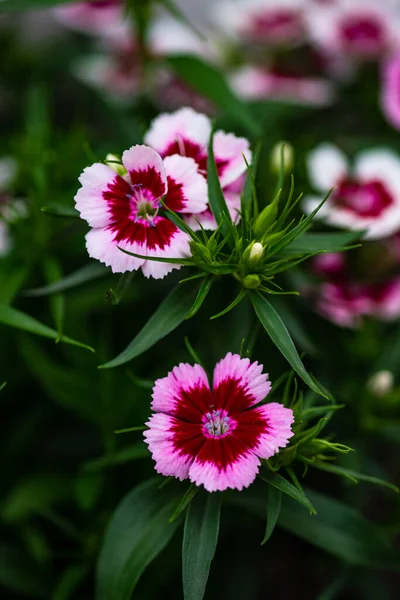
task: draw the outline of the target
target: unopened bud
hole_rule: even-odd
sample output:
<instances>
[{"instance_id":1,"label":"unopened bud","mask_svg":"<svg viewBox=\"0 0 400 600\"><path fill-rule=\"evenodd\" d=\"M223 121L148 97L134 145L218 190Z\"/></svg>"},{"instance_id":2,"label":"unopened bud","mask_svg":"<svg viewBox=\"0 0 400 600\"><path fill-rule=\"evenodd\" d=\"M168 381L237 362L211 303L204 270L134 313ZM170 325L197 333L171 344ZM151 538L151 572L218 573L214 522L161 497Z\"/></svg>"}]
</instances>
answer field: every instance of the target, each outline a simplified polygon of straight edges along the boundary
<instances>
[{"instance_id":1,"label":"unopened bud","mask_svg":"<svg viewBox=\"0 0 400 600\"><path fill-rule=\"evenodd\" d=\"M259 276L254 274L249 274L251 275L248 275L244 278L243 283L244 287L248 289L255 289L259 287L261 283Z\"/></svg>"},{"instance_id":2,"label":"unopened bud","mask_svg":"<svg viewBox=\"0 0 400 600\"><path fill-rule=\"evenodd\" d=\"M281 169L282 158L283 160L283 169L284 173L288 173L292 171L294 160L294 151L292 145L287 142L280 141L276 144L272 150L271 155L271 166L273 171L279 173Z\"/></svg>"},{"instance_id":3,"label":"unopened bud","mask_svg":"<svg viewBox=\"0 0 400 600\"><path fill-rule=\"evenodd\" d=\"M257 242L255 242L251 247L249 257L249 262L253 264L257 263L262 258L264 251L264 247L261 243Z\"/></svg>"},{"instance_id":4,"label":"unopened bud","mask_svg":"<svg viewBox=\"0 0 400 600\"><path fill-rule=\"evenodd\" d=\"M106 155L105 164L113 170L119 175L124 175L128 172L127 171L121 162L121 160L119 156L118 156L114 154L110 153Z\"/></svg>"},{"instance_id":5,"label":"unopened bud","mask_svg":"<svg viewBox=\"0 0 400 600\"><path fill-rule=\"evenodd\" d=\"M271 227L275 222L277 218L278 214L278 208L279 204L280 194L278 194L271 203L264 208L261 212L257 218L253 227L253 230L256 236L259 237L263 236Z\"/></svg>"},{"instance_id":6,"label":"unopened bud","mask_svg":"<svg viewBox=\"0 0 400 600\"><path fill-rule=\"evenodd\" d=\"M379 398L383 397L387 395L392 391L394 383L394 377L392 372L388 370L382 370L377 372L368 380L367 387L370 393L374 396Z\"/></svg>"}]
</instances>

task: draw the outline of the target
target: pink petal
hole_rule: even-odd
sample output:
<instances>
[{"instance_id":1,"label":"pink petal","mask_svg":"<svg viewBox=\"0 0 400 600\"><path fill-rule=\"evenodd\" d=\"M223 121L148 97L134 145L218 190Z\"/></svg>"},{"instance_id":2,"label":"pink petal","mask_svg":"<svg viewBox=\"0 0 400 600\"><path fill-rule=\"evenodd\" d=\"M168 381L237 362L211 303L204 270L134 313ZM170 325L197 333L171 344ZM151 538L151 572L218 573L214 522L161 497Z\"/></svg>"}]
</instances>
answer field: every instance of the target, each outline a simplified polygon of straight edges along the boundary
<instances>
[{"instance_id":1,"label":"pink petal","mask_svg":"<svg viewBox=\"0 0 400 600\"><path fill-rule=\"evenodd\" d=\"M208 378L203 368L199 364L192 365L185 363L180 363L165 377L155 381L152 397L153 399L151 406L154 411L177 415L178 414L187 421L196 422L201 422L202 415L209 410L209 405L211 401Z\"/></svg>"},{"instance_id":2,"label":"pink petal","mask_svg":"<svg viewBox=\"0 0 400 600\"><path fill-rule=\"evenodd\" d=\"M252 364L248 358L243 359L237 354L228 353L216 366L214 370L214 378L213 387L217 408L225 408L229 411L236 410L244 410L250 406L256 404L265 398L271 389L271 383L268 379L268 374L262 373L263 366L254 361Z\"/></svg>"},{"instance_id":3,"label":"pink petal","mask_svg":"<svg viewBox=\"0 0 400 600\"><path fill-rule=\"evenodd\" d=\"M109 229L99 229L91 229L86 236L86 246L89 256L98 260L111 268L113 273L120 273L137 270L144 263L144 259L140 259L127 255L117 248L119 246L131 252L141 254L145 254L145 246L137 243L126 240L118 241L115 240L115 234Z\"/></svg>"},{"instance_id":4,"label":"pink petal","mask_svg":"<svg viewBox=\"0 0 400 600\"><path fill-rule=\"evenodd\" d=\"M179 229L170 221L162 217L154 217L152 225L147 225L147 249L145 253L147 256L151 256L163 258L177 258L190 256L189 236L184 232ZM142 270L145 277L152 277L158 279L162 278L174 269L180 269L181 265L177 264L152 261L147 261L142 265Z\"/></svg>"},{"instance_id":5,"label":"pink petal","mask_svg":"<svg viewBox=\"0 0 400 600\"><path fill-rule=\"evenodd\" d=\"M253 451L261 458L267 459L277 453L280 448L286 447L290 438L294 435L290 427L294 421L293 411L278 403L268 403L245 413L247 417L251 413L257 413L258 418L266 420L267 432L262 434L259 438L258 445ZM240 427L246 426L242 419L240 423Z\"/></svg>"},{"instance_id":6,"label":"pink petal","mask_svg":"<svg viewBox=\"0 0 400 600\"><path fill-rule=\"evenodd\" d=\"M207 440L189 469L189 479L197 485L203 485L208 492L223 491L228 488L241 490L249 486L254 480L259 470L260 462L259 458L251 451L237 452L237 441L233 440L232 436L228 436L222 439Z\"/></svg>"},{"instance_id":7,"label":"pink petal","mask_svg":"<svg viewBox=\"0 0 400 600\"><path fill-rule=\"evenodd\" d=\"M122 156L122 162L129 174L132 185L140 186L145 194L149 193L149 199L157 199L164 195L167 191L167 177L161 156L154 150L148 146L140 145L136 145L125 151Z\"/></svg>"},{"instance_id":8,"label":"pink petal","mask_svg":"<svg viewBox=\"0 0 400 600\"><path fill-rule=\"evenodd\" d=\"M173 476L182 480L188 478L189 470L194 458L190 453L183 452L174 442L176 435L174 430L181 425L176 418L160 413L152 415L146 425L150 428L144 434L145 441L148 446L153 458L156 463L155 469L159 473L166 476ZM194 433L195 443L201 445L205 442ZM191 447L189 441L189 452Z\"/></svg>"},{"instance_id":9,"label":"pink petal","mask_svg":"<svg viewBox=\"0 0 400 600\"><path fill-rule=\"evenodd\" d=\"M191 213L200 213L207 209L208 198L207 183L205 178L199 173L197 164L192 158L176 155L168 156L164 159L164 164L167 175L168 183L168 192L165 198L166 205L172 210L176 212Z\"/></svg>"},{"instance_id":10,"label":"pink petal","mask_svg":"<svg viewBox=\"0 0 400 600\"><path fill-rule=\"evenodd\" d=\"M400 53L398 53L388 59L383 68L383 78L381 92L381 103L384 114L389 121L396 129L400 129Z\"/></svg>"},{"instance_id":11,"label":"pink petal","mask_svg":"<svg viewBox=\"0 0 400 600\"><path fill-rule=\"evenodd\" d=\"M144 137L145 143L157 150L162 156L178 154L189 156L195 159L206 154L209 139L211 131L211 124L209 119L206 115L199 113L188 107L184 107L170 114L164 113L154 119L149 130Z\"/></svg>"},{"instance_id":12,"label":"pink petal","mask_svg":"<svg viewBox=\"0 0 400 600\"><path fill-rule=\"evenodd\" d=\"M105 165L100 163L96 163L91 166L85 168L79 179L81 185L75 197L75 205L82 218L86 220L91 227L105 227L111 222L108 203L103 194L112 186L117 179L117 175L112 169Z\"/></svg>"},{"instance_id":13,"label":"pink petal","mask_svg":"<svg viewBox=\"0 0 400 600\"><path fill-rule=\"evenodd\" d=\"M250 165L252 156L248 140L244 138L237 138L234 134L221 131L217 131L214 136L213 151L222 188L232 183L241 175L246 172L246 165L243 154Z\"/></svg>"}]
</instances>

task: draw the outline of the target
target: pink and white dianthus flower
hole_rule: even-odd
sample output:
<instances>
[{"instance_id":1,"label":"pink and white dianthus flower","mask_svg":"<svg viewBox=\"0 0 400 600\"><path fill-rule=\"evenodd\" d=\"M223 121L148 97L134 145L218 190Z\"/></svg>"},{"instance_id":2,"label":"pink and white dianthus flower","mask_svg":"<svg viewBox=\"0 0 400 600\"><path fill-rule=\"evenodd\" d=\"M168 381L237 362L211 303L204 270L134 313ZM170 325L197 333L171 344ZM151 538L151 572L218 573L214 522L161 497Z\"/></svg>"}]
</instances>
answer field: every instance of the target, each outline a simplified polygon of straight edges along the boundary
<instances>
[{"instance_id":1,"label":"pink and white dianthus flower","mask_svg":"<svg viewBox=\"0 0 400 600\"><path fill-rule=\"evenodd\" d=\"M123 0L91 0L93 1L74 2L61 6L55 8L53 12L56 18L65 26L71 29L87 33L102 34L107 32L118 26L123 19Z\"/></svg>"},{"instance_id":2,"label":"pink and white dianthus flower","mask_svg":"<svg viewBox=\"0 0 400 600\"><path fill-rule=\"evenodd\" d=\"M386 149L362 150L357 156L351 168L346 156L336 147L330 144L322 144L309 154L307 161L310 181L315 190L321 193L319 197L311 196L305 199L303 206L306 213L312 212L330 189L335 188L316 216L322 218L329 224L353 230L366 230L365 239L383 239L400 230L400 160L396 154Z\"/></svg>"},{"instance_id":3,"label":"pink and white dianthus flower","mask_svg":"<svg viewBox=\"0 0 400 600\"><path fill-rule=\"evenodd\" d=\"M379 2L375 0L336 0L331 2L315 2L313 7L307 11L307 18L309 37L320 47L331 54L345 56L347 60L378 60L400 46L400 15L398 11L398 4L396 0L387 0Z\"/></svg>"},{"instance_id":4,"label":"pink and white dianthus flower","mask_svg":"<svg viewBox=\"0 0 400 600\"><path fill-rule=\"evenodd\" d=\"M332 83L320 77L306 76L302 76L281 72L277 70L248 65L236 70L232 75L231 80L232 86L241 97L251 100L273 99L312 106L323 106L328 105L333 102L335 95L334 89Z\"/></svg>"},{"instance_id":5,"label":"pink and white dianthus flower","mask_svg":"<svg viewBox=\"0 0 400 600\"><path fill-rule=\"evenodd\" d=\"M156 471L166 476L173 476L181 480L187 479L211 492L224 490L228 488L242 490L253 482L259 470L260 459L268 459L285 447L292 436L293 411L278 403L260 404L270 391L271 385L261 365L235 354L228 353L214 368L213 385L211 389L204 369L199 365L179 364L165 377L156 381L153 389L152 414L147 423L148 429L143 435L156 464Z\"/></svg>"},{"instance_id":6,"label":"pink and white dianthus flower","mask_svg":"<svg viewBox=\"0 0 400 600\"><path fill-rule=\"evenodd\" d=\"M198 113L187 106L172 113L164 113L155 118L144 138L145 142L156 150L163 157L174 155L188 156L195 160L202 175L206 178L207 170L208 146L212 128L210 120L205 114ZM220 182L232 219L237 223L240 207L240 195L244 185L244 175L246 171L246 165L242 155L251 164L251 153L248 140L223 131L216 131L213 140L213 148L215 160ZM209 207L202 214L196 214L196 218L204 228L214 229L217 225ZM189 225L195 229L199 227L196 219L189 219Z\"/></svg>"},{"instance_id":7,"label":"pink and white dianthus flower","mask_svg":"<svg viewBox=\"0 0 400 600\"><path fill-rule=\"evenodd\" d=\"M261 44L267 47L288 46L304 41L306 32L304 17L304 13L308 3L307 0L240 0L235 2L229 1L221 4L217 3L216 20L228 35L232 35L243 43Z\"/></svg>"},{"instance_id":8,"label":"pink and white dianthus flower","mask_svg":"<svg viewBox=\"0 0 400 600\"><path fill-rule=\"evenodd\" d=\"M380 102L384 115L392 126L399 130L400 128L400 52L397 52L391 56L384 62L383 67L380 98Z\"/></svg>"},{"instance_id":9,"label":"pink and white dianthus flower","mask_svg":"<svg viewBox=\"0 0 400 600\"><path fill-rule=\"evenodd\" d=\"M162 278L174 268L180 268L180 265L151 261L127 255L117 247L143 256L167 258L178 258L190 255L189 237L168 219L161 215L162 209L161 199L170 210L186 214L201 213L207 205L207 188L205 180L198 172L197 165L193 159L177 155L166 157L164 161L154 149L142 145L136 145L125 151L122 156L122 162L127 174L121 175L105 164L97 163L85 169L79 179L81 186L75 197L76 207L82 217L92 228L86 236L86 245L89 255L111 267L112 271L118 273L141 269L146 277Z\"/></svg>"}]
</instances>

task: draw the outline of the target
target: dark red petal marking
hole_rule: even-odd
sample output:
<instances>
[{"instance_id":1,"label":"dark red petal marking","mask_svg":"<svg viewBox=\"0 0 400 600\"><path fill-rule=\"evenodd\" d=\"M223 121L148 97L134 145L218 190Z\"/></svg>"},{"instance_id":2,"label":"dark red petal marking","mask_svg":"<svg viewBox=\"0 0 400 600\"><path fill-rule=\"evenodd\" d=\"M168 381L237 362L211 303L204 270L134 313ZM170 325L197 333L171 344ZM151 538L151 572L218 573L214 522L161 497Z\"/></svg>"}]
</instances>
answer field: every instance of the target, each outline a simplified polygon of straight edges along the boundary
<instances>
[{"instance_id":1,"label":"dark red petal marking","mask_svg":"<svg viewBox=\"0 0 400 600\"><path fill-rule=\"evenodd\" d=\"M143 246L146 244L148 225L145 221L141 221L136 222L132 220L126 219L111 224L108 228L113 232L115 232L114 240L117 244L123 241L126 241L132 243L136 243Z\"/></svg>"},{"instance_id":2,"label":"dark red petal marking","mask_svg":"<svg viewBox=\"0 0 400 600\"><path fill-rule=\"evenodd\" d=\"M231 378L227 378L220 383L213 391L213 398L215 405L215 409L225 409L229 415L234 416L239 412L240 413L250 407L254 401L254 399L250 394L246 393L243 387L238 380Z\"/></svg>"},{"instance_id":3,"label":"dark red petal marking","mask_svg":"<svg viewBox=\"0 0 400 600\"><path fill-rule=\"evenodd\" d=\"M386 37L383 25L374 15L362 15L358 16L347 17L345 22L342 23L340 30L340 36L343 46L351 50L364 52L372 54L378 53L385 49L386 45Z\"/></svg>"},{"instance_id":4,"label":"dark red petal marking","mask_svg":"<svg viewBox=\"0 0 400 600\"><path fill-rule=\"evenodd\" d=\"M197 461L204 463L208 462L214 464L221 470L226 470L228 466L247 454L255 450L259 443L260 436L268 431L268 424L266 420L260 417L259 413L255 410L250 410L246 415L246 422L242 424L238 421L236 428L229 434L222 437L207 437L206 442L202 447L197 456Z\"/></svg>"},{"instance_id":5,"label":"dark red petal marking","mask_svg":"<svg viewBox=\"0 0 400 600\"><path fill-rule=\"evenodd\" d=\"M183 190L183 186L181 183L177 183L175 180L170 177L167 177L168 187L168 191L164 199L165 205L171 210L176 212L180 212L186 205L187 201L184 195Z\"/></svg>"},{"instance_id":6,"label":"dark red petal marking","mask_svg":"<svg viewBox=\"0 0 400 600\"><path fill-rule=\"evenodd\" d=\"M371 180L365 183L361 183L350 179L344 179L333 193L332 200L336 206L354 213L362 217L377 217L390 206L394 203L394 199L389 192L383 182L376 180Z\"/></svg>"},{"instance_id":7,"label":"dark red petal marking","mask_svg":"<svg viewBox=\"0 0 400 600\"><path fill-rule=\"evenodd\" d=\"M129 175L132 183L132 185L138 185L143 191L147 190L151 193L152 199L158 199L166 193L166 186L161 177L160 173L153 167L148 167L147 169L135 171L136 170L129 171Z\"/></svg>"},{"instance_id":8,"label":"dark red petal marking","mask_svg":"<svg viewBox=\"0 0 400 600\"><path fill-rule=\"evenodd\" d=\"M175 155L176 154L189 157L195 160L201 169L206 168L207 156L206 152L202 146L184 138L180 136L179 140L172 142L162 154L163 158L167 156Z\"/></svg>"},{"instance_id":9,"label":"dark red petal marking","mask_svg":"<svg viewBox=\"0 0 400 600\"><path fill-rule=\"evenodd\" d=\"M250 24L246 29L246 35L260 37L265 38L265 36L278 37L288 36L290 37L302 35L304 29L299 12L291 10L279 9L275 11L269 11L268 13L255 15L252 19Z\"/></svg>"},{"instance_id":10,"label":"dark red petal marking","mask_svg":"<svg viewBox=\"0 0 400 600\"><path fill-rule=\"evenodd\" d=\"M147 248L150 250L159 249L163 250L165 247L169 247L174 236L179 230L172 222L167 219L158 216L154 221L155 225L147 224Z\"/></svg>"},{"instance_id":11,"label":"dark red petal marking","mask_svg":"<svg viewBox=\"0 0 400 600\"><path fill-rule=\"evenodd\" d=\"M179 392L176 410L174 414L178 419L190 423L202 424L202 416L214 408L214 402L209 388L204 383L198 383L200 384L187 390L180 390Z\"/></svg>"},{"instance_id":12,"label":"dark red petal marking","mask_svg":"<svg viewBox=\"0 0 400 600\"><path fill-rule=\"evenodd\" d=\"M112 183L107 185L107 190L103 191L103 197L107 202L108 206L108 210L111 216L112 221L119 221L128 218L132 215L132 204L128 197L133 193L131 187L120 175L116 175Z\"/></svg>"},{"instance_id":13,"label":"dark red petal marking","mask_svg":"<svg viewBox=\"0 0 400 600\"><path fill-rule=\"evenodd\" d=\"M200 451L206 440L205 436L203 435L201 426L197 424L189 423L179 420L174 420L174 424L171 426L170 430L173 434L172 442L176 451L181 455L189 456L194 459Z\"/></svg>"}]
</instances>

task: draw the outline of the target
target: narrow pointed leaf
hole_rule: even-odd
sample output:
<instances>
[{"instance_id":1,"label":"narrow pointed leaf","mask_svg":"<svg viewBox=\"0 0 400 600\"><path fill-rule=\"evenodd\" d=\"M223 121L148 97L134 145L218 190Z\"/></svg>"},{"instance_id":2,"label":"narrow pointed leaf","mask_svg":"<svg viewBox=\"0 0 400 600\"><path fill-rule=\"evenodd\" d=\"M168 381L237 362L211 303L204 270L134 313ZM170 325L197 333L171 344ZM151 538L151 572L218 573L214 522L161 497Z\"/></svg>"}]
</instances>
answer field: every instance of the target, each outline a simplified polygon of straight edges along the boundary
<instances>
[{"instance_id":1,"label":"narrow pointed leaf","mask_svg":"<svg viewBox=\"0 0 400 600\"><path fill-rule=\"evenodd\" d=\"M259 478L288 496L295 500L309 510L310 514L315 514L315 510L313 506L305 494L299 490L292 484L283 477L277 473L271 471L263 470L261 474L259 474Z\"/></svg>"},{"instance_id":2,"label":"narrow pointed leaf","mask_svg":"<svg viewBox=\"0 0 400 600\"><path fill-rule=\"evenodd\" d=\"M79 219L80 217L79 212L75 208L61 205L57 205L49 205L41 207L41 211L49 215L58 217L69 218Z\"/></svg>"},{"instance_id":3,"label":"narrow pointed leaf","mask_svg":"<svg viewBox=\"0 0 400 600\"><path fill-rule=\"evenodd\" d=\"M266 529L264 537L262 541L262 545L268 541L272 534L280 514L282 498L282 492L278 489L270 485L268 489L267 504L267 520Z\"/></svg>"},{"instance_id":4,"label":"narrow pointed leaf","mask_svg":"<svg viewBox=\"0 0 400 600\"><path fill-rule=\"evenodd\" d=\"M134 589L141 575L145 569L167 545L176 531L180 524L180 520L169 523L169 517L176 505L177 500L176 489L168 486L158 490L159 478L154 478L140 484L127 494L117 507L107 529L98 561L96 575L96 600L130 600Z\"/></svg>"},{"instance_id":5,"label":"narrow pointed leaf","mask_svg":"<svg viewBox=\"0 0 400 600\"><path fill-rule=\"evenodd\" d=\"M171 522L175 520L187 507L190 503L198 491L199 487L192 483L187 490L170 518Z\"/></svg>"},{"instance_id":6,"label":"narrow pointed leaf","mask_svg":"<svg viewBox=\"0 0 400 600\"><path fill-rule=\"evenodd\" d=\"M203 281L201 285L193 305L190 310L186 316L186 319L193 317L198 311L201 307L207 296L211 288L213 281L213 277L206 277Z\"/></svg>"},{"instance_id":7,"label":"narrow pointed leaf","mask_svg":"<svg viewBox=\"0 0 400 600\"><path fill-rule=\"evenodd\" d=\"M271 304L260 294L256 292L251 294L251 299L256 313L261 323L271 339L305 383L315 392L320 395L325 396L311 377L306 370L303 364L286 327L279 315Z\"/></svg>"},{"instance_id":8,"label":"narrow pointed leaf","mask_svg":"<svg viewBox=\"0 0 400 600\"><path fill-rule=\"evenodd\" d=\"M111 368L119 366L129 361L138 356L150 348L176 328L184 321L187 314L192 306L196 295L197 287L192 285L186 286L180 284L171 292L159 306L156 311L124 351L115 358L98 368Z\"/></svg>"},{"instance_id":9,"label":"narrow pointed leaf","mask_svg":"<svg viewBox=\"0 0 400 600\"><path fill-rule=\"evenodd\" d=\"M43 336L55 340L59 339L59 335L57 331L40 322L29 315L9 306L0 305L0 323L35 334ZM87 345L78 341L72 339L62 334L60 341L66 343L84 348L94 352L94 349Z\"/></svg>"},{"instance_id":10,"label":"narrow pointed leaf","mask_svg":"<svg viewBox=\"0 0 400 600\"><path fill-rule=\"evenodd\" d=\"M234 300L224 309L218 313L209 318L211 319L209 320L213 320L218 318L226 314L236 307L246 295L246 291L245 290L241 290Z\"/></svg>"},{"instance_id":11,"label":"narrow pointed leaf","mask_svg":"<svg viewBox=\"0 0 400 600\"><path fill-rule=\"evenodd\" d=\"M51 284L38 288L23 291L23 296L38 297L59 293L68 290L88 282L110 274L110 269L99 263L95 262L87 265L67 275L63 278Z\"/></svg>"},{"instance_id":12,"label":"narrow pointed leaf","mask_svg":"<svg viewBox=\"0 0 400 600\"><path fill-rule=\"evenodd\" d=\"M167 62L174 72L192 88L203 96L210 99L214 104L223 109L224 114L228 114L244 127L251 135L257 137L260 133L260 128L259 124L248 107L237 97L229 85L223 72L214 66L197 57L188 55L180 55L167 57Z\"/></svg>"},{"instance_id":13,"label":"narrow pointed leaf","mask_svg":"<svg viewBox=\"0 0 400 600\"><path fill-rule=\"evenodd\" d=\"M282 251L282 255L287 255L308 254L317 252L338 252L350 245L356 243L360 238L363 232L356 232L329 233L317 233L307 232L299 236L294 240Z\"/></svg>"},{"instance_id":14,"label":"narrow pointed leaf","mask_svg":"<svg viewBox=\"0 0 400 600\"><path fill-rule=\"evenodd\" d=\"M217 224L221 226L221 230L225 238L229 238L231 246L233 244L232 231L234 227L221 187L216 166L213 149L213 135L211 135L209 145L208 152L207 173L208 193L209 203L213 214L216 220Z\"/></svg>"},{"instance_id":15,"label":"narrow pointed leaf","mask_svg":"<svg viewBox=\"0 0 400 600\"><path fill-rule=\"evenodd\" d=\"M209 494L201 490L192 501L187 512L185 523L182 551L182 568L184 600L203 600L212 560L214 556L218 539L220 516L220 499L217 493Z\"/></svg>"},{"instance_id":16,"label":"narrow pointed leaf","mask_svg":"<svg viewBox=\"0 0 400 600\"><path fill-rule=\"evenodd\" d=\"M347 469L335 464L332 464L321 461L317 461L313 463L313 466L321 470L336 474L340 476L348 478L355 482L362 481L377 485L388 488L397 493L400 492L399 488L395 485L391 483L376 477L354 471L350 469Z\"/></svg>"},{"instance_id":17,"label":"narrow pointed leaf","mask_svg":"<svg viewBox=\"0 0 400 600\"><path fill-rule=\"evenodd\" d=\"M378 568L400 570L400 551L392 545L387 535L376 525L370 522L354 508L318 492L305 488L305 492L317 511L317 515L308 515L298 503L285 495L282 499L282 507L278 522L278 526L309 543L350 564L371 568ZM232 498L232 502L238 506L246 508L263 520L265 516L265 494L264 489L253 486L248 490Z\"/></svg>"}]
</instances>

